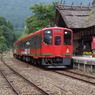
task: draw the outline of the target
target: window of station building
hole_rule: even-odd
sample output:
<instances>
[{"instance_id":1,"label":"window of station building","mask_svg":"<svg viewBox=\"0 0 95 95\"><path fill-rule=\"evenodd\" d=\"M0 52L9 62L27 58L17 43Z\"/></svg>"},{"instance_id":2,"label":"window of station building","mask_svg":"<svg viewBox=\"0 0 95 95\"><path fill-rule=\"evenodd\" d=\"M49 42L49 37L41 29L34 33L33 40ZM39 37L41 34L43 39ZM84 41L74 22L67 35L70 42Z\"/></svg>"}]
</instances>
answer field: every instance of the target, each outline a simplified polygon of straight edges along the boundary
<instances>
[{"instance_id":1,"label":"window of station building","mask_svg":"<svg viewBox=\"0 0 95 95\"><path fill-rule=\"evenodd\" d=\"M52 43L52 30L45 30L44 33L44 41L45 45L51 45Z\"/></svg>"},{"instance_id":2,"label":"window of station building","mask_svg":"<svg viewBox=\"0 0 95 95\"><path fill-rule=\"evenodd\" d=\"M65 30L64 33L64 45L71 45L71 31Z\"/></svg>"},{"instance_id":3,"label":"window of station building","mask_svg":"<svg viewBox=\"0 0 95 95\"><path fill-rule=\"evenodd\" d=\"M61 37L59 36L55 36L55 45L61 45Z\"/></svg>"}]
</instances>

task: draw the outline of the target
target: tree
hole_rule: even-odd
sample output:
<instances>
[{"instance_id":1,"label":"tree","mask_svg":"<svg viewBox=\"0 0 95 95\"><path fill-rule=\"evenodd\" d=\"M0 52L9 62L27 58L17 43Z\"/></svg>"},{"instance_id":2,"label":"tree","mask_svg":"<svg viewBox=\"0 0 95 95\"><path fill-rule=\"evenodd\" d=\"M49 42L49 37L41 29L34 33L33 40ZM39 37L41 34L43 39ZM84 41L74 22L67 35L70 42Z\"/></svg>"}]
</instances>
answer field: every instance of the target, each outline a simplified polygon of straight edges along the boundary
<instances>
[{"instance_id":1,"label":"tree","mask_svg":"<svg viewBox=\"0 0 95 95\"><path fill-rule=\"evenodd\" d=\"M31 8L34 15L26 19L26 20L28 31L27 30L28 34L32 32L34 32L38 30L44 28L49 26L47 25L54 26L54 20L55 12L55 8L52 4L44 5L43 6L40 2L40 4L36 4L30 7L30 10Z\"/></svg>"},{"instance_id":2,"label":"tree","mask_svg":"<svg viewBox=\"0 0 95 95\"><path fill-rule=\"evenodd\" d=\"M0 49L2 52L5 48L6 51L6 49L11 47L13 42L17 40L15 34L13 27L13 25L3 17L0 17Z\"/></svg>"},{"instance_id":3,"label":"tree","mask_svg":"<svg viewBox=\"0 0 95 95\"><path fill-rule=\"evenodd\" d=\"M0 43L0 53L2 53L7 50L7 45L4 43Z\"/></svg>"},{"instance_id":4,"label":"tree","mask_svg":"<svg viewBox=\"0 0 95 95\"><path fill-rule=\"evenodd\" d=\"M6 40L2 35L1 31L0 34L0 52L1 54L4 50L5 49L6 51L6 43L5 45Z\"/></svg>"}]
</instances>

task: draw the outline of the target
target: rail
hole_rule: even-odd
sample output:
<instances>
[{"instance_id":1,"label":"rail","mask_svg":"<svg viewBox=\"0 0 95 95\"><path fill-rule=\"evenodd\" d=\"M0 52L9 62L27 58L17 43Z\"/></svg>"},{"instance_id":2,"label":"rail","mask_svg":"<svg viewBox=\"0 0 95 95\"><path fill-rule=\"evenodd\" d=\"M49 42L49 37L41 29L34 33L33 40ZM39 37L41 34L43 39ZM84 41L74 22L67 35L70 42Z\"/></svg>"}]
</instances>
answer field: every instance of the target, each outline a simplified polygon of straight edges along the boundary
<instances>
[{"instance_id":1,"label":"rail","mask_svg":"<svg viewBox=\"0 0 95 95\"><path fill-rule=\"evenodd\" d=\"M75 73L70 71L62 71L61 73L60 71L52 71L58 74L63 75L86 83L88 83L95 86L95 82L91 81L87 79L94 79L95 80L95 77L87 76L87 75L79 74L79 73ZM85 79L84 79L85 76ZM78 75L76 76L76 75ZM79 76L77 77L77 76ZM80 78L81 77L81 78Z\"/></svg>"},{"instance_id":2,"label":"rail","mask_svg":"<svg viewBox=\"0 0 95 95\"><path fill-rule=\"evenodd\" d=\"M26 78L20 74L15 70L5 63L3 59L2 58L4 56L1 56L1 60L6 66L16 74L18 75L31 85L32 85L39 91L44 95L50 95L48 93L36 85L32 82L30 81ZM13 89L17 95L21 95L19 93L15 88L9 81L4 74L4 72L3 74L1 70L1 72L2 74L10 85Z\"/></svg>"}]
</instances>

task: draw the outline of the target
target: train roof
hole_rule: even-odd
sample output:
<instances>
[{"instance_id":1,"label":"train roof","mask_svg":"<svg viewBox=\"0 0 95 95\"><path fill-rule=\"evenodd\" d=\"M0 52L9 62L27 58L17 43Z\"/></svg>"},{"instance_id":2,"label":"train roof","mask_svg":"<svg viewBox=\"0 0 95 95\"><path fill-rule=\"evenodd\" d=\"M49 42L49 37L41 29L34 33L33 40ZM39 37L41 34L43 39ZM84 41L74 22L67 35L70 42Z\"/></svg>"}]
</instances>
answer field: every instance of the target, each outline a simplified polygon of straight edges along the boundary
<instances>
[{"instance_id":1,"label":"train roof","mask_svg":"<svg viewBox=\"0 0 95 95\"><path fill-rule=\"evenodd\" d=\"M20 39L13 43L14 44L26 39L31 37L32 36L40 33L42 31L40 30L39 30L35 32L30 34L27 36Z\"/></svg>"},{"instance_id":2,"label":"train roof","mask_svg":"<svg viewBox=\"0 0 95 95\"><path fill-rule=\"evenodd\" d=\"M60 28L58 29L63 29L63 27L59 27L55 26L57 27L51 27L42 29L42 30L53 29L51 28L55 29L58 28L56 29ZM64 28L64 29L72 31L72 30L68 28Z\"/></svg>"},{"instance_id":3,"label":"train roof","mask_svg":"<svg viewBox=\"0 0 95 95\"><path fill-rule=\"evenodd\" d=\"M52 29L57 29L55 28L59 29L63 29L63 27L51 27L47 28L44 28L33 33L32 33L25 37L20 39L13 43L14 44L26 39L31 37L32 36L39 34L40 32L45 30ZM72 31L71 29L65 28L64 29Z\"/></svg>"}]
</instances>

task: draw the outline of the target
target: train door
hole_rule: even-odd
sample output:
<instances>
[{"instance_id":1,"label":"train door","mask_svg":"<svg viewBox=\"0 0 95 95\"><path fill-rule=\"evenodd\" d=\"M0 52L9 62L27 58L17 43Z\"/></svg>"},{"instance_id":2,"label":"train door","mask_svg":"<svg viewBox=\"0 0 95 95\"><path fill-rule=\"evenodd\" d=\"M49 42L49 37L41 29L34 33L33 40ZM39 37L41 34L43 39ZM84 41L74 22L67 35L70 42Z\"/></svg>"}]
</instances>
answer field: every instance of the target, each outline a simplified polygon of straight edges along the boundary
<instances>
[{"instance_id":1,"label":"train door","mask_svg":"<svg viewBox=\"0 0 95 95\"><path fill-rule=\"evenodd\" d=\"M63 54L65 57L72 56L73 50L73 43L72 36L73 36L71 31L67 30L64 30L63 39Z\"/></svg>"},{"instance_id":2,"label":"train door","mask_svg":"<svg viewBox=\"0 0 95 95\"><path fill-rule=\"evenodd\" d=\"M62 32L58 34L56 32L54 35L54 55L61 56L62 56Z\"/></svg>"}]
</instances>

